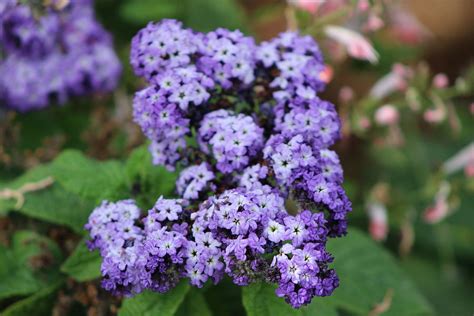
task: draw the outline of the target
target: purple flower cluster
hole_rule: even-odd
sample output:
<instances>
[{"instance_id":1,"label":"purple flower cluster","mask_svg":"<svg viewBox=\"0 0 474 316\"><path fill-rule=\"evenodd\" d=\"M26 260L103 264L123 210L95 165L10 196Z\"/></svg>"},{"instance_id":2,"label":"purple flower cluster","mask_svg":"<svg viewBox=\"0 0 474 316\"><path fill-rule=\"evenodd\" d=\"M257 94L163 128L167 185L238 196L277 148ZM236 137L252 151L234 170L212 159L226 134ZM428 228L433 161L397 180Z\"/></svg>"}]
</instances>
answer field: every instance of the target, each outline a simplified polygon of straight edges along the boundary
<instances>
[{"instance_id":1,"label":"purple flower cluster","mask_svg":"<svg viewBox=\"0 0 474 316\"><path fill-rule=\"evenodd\" d=\"M322 213L315 213L305 210L294 216L287 213L284 207L284 200L277 191L268 186L262 186L262 190L231 189L216 197L211 197L204 201L195 213L186 208L184 200L160 198L144 218L139 218L140 212L133 201L127 200L114 203L105 202L93 211L86 226L92 239L89 243L90 249L99 249L103 259L101 270L103 275L102 286L115 294L130 295L139 293L146 288L162 293L175 286L183 278L189 278L191 284L201 288L209 279L216 283L226 274L237 284L242 286L261 280L278 283L277 295L283 297L296 308L309 303L313 297L330 295L338 284L338 278L328 265L333 259L325 249L327 234L326 222Z\"/></svg>"},{"instance_id":2,"label":"purple flower cluster","mask_svg":"<svg viewBox=\"0 0 474 316\"><path fill-rule=\"evenodd\" d=\"M216 197L212 197L202 203L199 210L190 216L194 221L192 228L194 237L210 232L216 246L220 246L219 258L224 262L223 270L231 277L234 283L243 286L261 280L278 283L277 295L284 298L295 308L308 304L315 295L322 296L330 295L338 284L338 279L333 270L327 268L327 264L333 260L325 249L327 234L326 222L322 213L313 213L308 210L303 210L295 216L288 214L284 206L284 200L277 191L264 184L260 190L231 189ZM206 264L200 267L203 277L196 282L191 279L193 284L199 286L211 276L215 281L216 276L206 273Z\"/></svg>"},{"instance_id":3,"label":"purple flower cluster","mask_svg":"<svg viewBox=\"0 0 474 316\"><path fill-rule=\"evenodd\" d=\"M10 108L20 111L25 111L43 108L52 102L63 103L70 97L97 92L108 92L116 87L121 71L121 66L113 48L110 36L95 19L92 0L73 0L64 7L57 5L55 1L45 5L26 4L17 0L5 0L0 5L0 102Z\"/></svg>"},{"instance_id":4,"label":"purple flower cluster","mask_svg":"<svg viewBox=\"0 0 474 316\"><path fill-rule=\"evenodd\" d=\"M113 291L128 294L138 293L146 288L163 293L184 277L199 288L209 280L217 283L226 275L241 287L259 281L278 284L276 294L296 308L310 303L313 297L330 295L339 283L337 275L329 266L333 259L326 249L327 238L346 235L347 215L352 207L342 187L343 173L337 153L329 149L339 138L340 122L334 106L315 95L325 86L319 77L323 67L321 54L317 45L310 37L303 37L295 33L285 33L273 40L259 45L239 32L220 29L205 35L184 28L177 21L165 20L150 24L133 39L131 61L136 73L145 77L149 85L135 95L134 118L151 142L150 148L154 163L180 170L176 186L177 199L160 198L152 209L142 218L134 217L134 223L127 231L139 232L132 242L121 236L120 251L103 251L103 239L113 244L118 237L97 238L96 227L102 225L104 236L114 235L117 223L104 225L95 219L105 210L103 205L94 211L87 226L91 233L92 247L101 249L105 267L113 256L121 273L103 268L104 281L113 280L105 286ZM135 259L128 269L128 258L120 254L125 251Z\"/></svg>"},{"instance_id":5,"label":"purple flower cluster","mask_svg":"<svg viewBox=\"0 0 474 316\"><path fill-rule=\"evenodd\" d=\"M249 84L255 79L254 75L255 59L254 53L255 49L255 44L252 38L246 37L239 31L231 31L221 28L205 35L199 53L201 55L198 60L198 65L201 70L216 81L216 83L226 89L231 88L234 81L238 81L245 85Z\"/></svg>"},{"instance_id":6,"label":"purple flower cluster","mask_svg":"<svg viewBox=\"0 0 474 316\"><path fill-rule=\"evenodd\" d=\"M294 32L286 32L281 34L276 38L268 42L262 42L256 52L256 58L263 66L267 70L267 74L270 81L269 85L274 89L273 95L276 100L295 100L302 99L310 100L316 97L316 93L325 87L325 83L321 77L324 67L322 55L317 44L311 36L300 36Z\"/></svg>"},{"instance_id":7,"label":"purple flower cluster","mask_svg":"<svg viewBox=\"0 0 474 316\"><path fill-rule=\"evenodd\" d=\"M218 110L207 114L202 119L198 134L198 140L202 152L209 154L209 147L212 148L212 155L217 162L216 167L221 173L229 173L240 170L249 165L250 159L256 156L263 146L263 129L258 126L251 117L243 114L236 114L227 110Z\"/></svg>"},{"instance_id":8,"label":"purple flower cluster","mask_svg":"<svg viewBox=\"0 0 474 316\"><path fill-rule=\"evenodd\" d=\"M207 189L208 190L212 190L216 188L211 181L215 179L215 174L211 171L209 166L205 163L201 163L201 164L188 167L181 171L180 175L176 183L176 187L177 193L185 199L190 200L194 200L199 198L199 194Z\"/></svg>"}]
</instances>

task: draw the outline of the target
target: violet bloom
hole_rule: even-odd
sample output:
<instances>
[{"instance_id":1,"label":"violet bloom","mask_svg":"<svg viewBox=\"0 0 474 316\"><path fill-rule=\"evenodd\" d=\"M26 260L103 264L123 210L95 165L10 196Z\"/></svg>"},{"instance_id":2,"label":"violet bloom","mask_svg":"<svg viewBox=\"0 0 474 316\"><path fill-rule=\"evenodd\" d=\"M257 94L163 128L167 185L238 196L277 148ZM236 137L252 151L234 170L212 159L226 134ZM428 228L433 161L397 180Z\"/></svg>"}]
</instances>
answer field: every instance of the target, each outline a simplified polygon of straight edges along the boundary
<instances>
[{"instance_id":1,"label":"violet bloom","mask_svg":"<svg viewBox=\"0 0 474 316\"><path fill-rule=\"evenodd\" d=\"M0 102L9 108L23 112L43 108L52 103L64 104L70 97L98 93L110 92L116 87L121 73L121 65L113 49L111 37L95 19L92 1L73 1L65 6L58 6L54 3L46 5L39 11L19 1L9 0L0 9L0 52L4 57L0 62Z\"/></svg>"},{"instance_id":2,"label":"violet bloom","mask_svg":"<svg viewBox=\"0 0 474 316\"><path fill-rule=\"evenodd\" d=\"M235 170L239 170L248 165L251 158L255 157L257 152L263 147L263 129L256 125L251 117L240 114L236 115L229 111L220 110L208 114L203 118L199 132L199 141L202 151L209 152L208 146L210 147L213 155L217 162L216 166L218 170L224 173L229 173Z\"/></svg>"},{"instance_id":3,"label":"violet bloom","mask_svg":"<svg viewBox=\"0 0 474 316\"><path fill-rule=\"evenodd\" d=\"M185 199L190 200L197 199L200 193L204 191L207 188L212 188L211 182L215 177L213 172L208 169L210 169L204 162L199 165L191 166L181 171L180 175L176 183L176 187L179 195L180 195Z\"/></svg>"},{"instance_id":4,"label":"violet bloom","mask_svg":"<svg viewBox=\"0 0 474 316\"><path fill-rule=\"evenodd\" d=\"M127 283L126 293L136 293L144 288L163 293L169 290L185 277L193 286L202 287L208 282L218 283L226 274L236 285L245 286L255 282L270 282L277 285L276 294L295 308L309 304L314 296L330 296L339 283L336 273L330 267L333 257L325 250L328 238L345 235L347 230L347 214L352 207L342 187L343 172L338 156L330 147L340 138L340 122L334 106L318 98L317 94L325 86L321 74L325 68L319 48L312 38L292 32L283 33L273 40L258 45L240 32L221 29L206 34L196 33L171 19L149 25L137 34L132 43L131 63L136 73L147 80L148 86L136 93L133 105L134 119L150 142L153 163L180 170L175 189L181 199L159 199L142 220L136 214L131 221L115 216L107 227L121 227L121 239L110 233L99 240L96 235L104 227L95 210L88 225L92 241L109 250L102 254L104 265L112 268L103 271L103 286L114 293Z\"/></svg>"}]
</instances>

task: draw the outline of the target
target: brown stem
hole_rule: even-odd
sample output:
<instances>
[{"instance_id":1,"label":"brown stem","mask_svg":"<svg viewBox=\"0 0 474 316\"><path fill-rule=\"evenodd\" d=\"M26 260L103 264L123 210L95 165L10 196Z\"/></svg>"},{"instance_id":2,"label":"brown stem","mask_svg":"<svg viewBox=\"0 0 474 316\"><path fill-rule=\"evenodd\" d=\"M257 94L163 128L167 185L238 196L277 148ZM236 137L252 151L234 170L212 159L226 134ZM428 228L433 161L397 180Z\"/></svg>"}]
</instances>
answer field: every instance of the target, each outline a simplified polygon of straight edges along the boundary
<instances>
[{"instance_id":1,"label":"brown stem","mask_svg":"<svg viewBox=\"0 0 474 316\"><path fill-rule=\"evenodd\" d=\"M7 188L0 191L0 199L16 199L15 209L20 209L24 205L25 199L24 194L30 192L41 190L50 186L54 183L54 179L50 176L46 178L36 182L25 183L24 185L17 189L11 189Z\"/></svg>"},{"instance_id":2,"label":"brown stem","mask_svg":"<svg viewBox=\"0 0 474 316\"><path fill-rule=\"evenodd\" d=\"M388 289L381 303L376 304L374 308L369 312L368 316L377 316L387 311L391 306L392 301L394 292L392 288Z\"/></svg>"}]
</instances>

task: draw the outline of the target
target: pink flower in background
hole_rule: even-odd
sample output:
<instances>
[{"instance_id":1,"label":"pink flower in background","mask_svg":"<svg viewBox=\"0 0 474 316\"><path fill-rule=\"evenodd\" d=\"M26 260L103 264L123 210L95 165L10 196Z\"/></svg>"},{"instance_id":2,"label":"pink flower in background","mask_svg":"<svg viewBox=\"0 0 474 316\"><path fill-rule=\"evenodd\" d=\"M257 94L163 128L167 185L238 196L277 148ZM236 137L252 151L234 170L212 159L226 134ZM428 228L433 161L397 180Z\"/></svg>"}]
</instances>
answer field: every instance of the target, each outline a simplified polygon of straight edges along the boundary
<instances>
[{"instance_id":1,"label":"pink flower in background","mask_svg":"<svg viewBox=\"0 0 474 316\"><path fill-rule=\"evenodd\" d=\"M351 101L354 97L354 92L352 88L348 86L344 86L340 89L339 94L339 98L340 102L345 103L347 103Z\"/></svg>"},{"instance_id":2,"label":"pink flower in background","mask_svg":"<svg viewBox=\"0 0 474 316\"><path fill-rule=\"evenodd\" d=\"M363 117L359 118L359 127L364 130L369 129L371 126L371 122L369 118L365 116L361 116Z\"/></svg>"},{"instance_id":3,"label":"pink flower in background","mask_svg":"<svg viewBox=\"0 0 474 316\"><path fill-rule=\"evenodd\" d=\"M359 0L357 4L357 8L358 10L363 12L366 11L370 8L370 4L368 0Z\"/></svg>"},{"instance_id":4,"label":"pink flower in background","mask_svg":"<svg viewBox=\"0 0 474 316\"><path fill-rule=\"evenodd\" d=\"M376 110L374 118L377 124L380 125L385 126L394 125L398 123L399 119L399 113L396 107L392 105L388 104L382 106Z\"/></svg>"},{"instance_id":5,"label":"pink flower in background","mask_svg":"<svg viewBox=\"0 0 474 316\"><path fill-rule=\"evenodd\" d=\"M474 103L471 103L470 106L470 111L473 116L474 114Z\"/></svg>"},{"instance_id":6,"label":"pink flower in background","mask_svg":"<svg viewBox=\"0 0 474 316\"><path fill-rule=\"evenodd\" d=\"M442 182L438 191L435 197L435 201L434 205L427 208L424 213L423 216L424 221L432 224L437 223L444 219L449 213L449 206L447 201L450 191L450 186L447 181Z\"/></svg>"},{"instance_id":7,"label":"pink flower in background","mask_svg":"<svg viewBox=\"0 0 474 316\"><path fill-rule=\"evenodd\" d=\"M470 178L474 177L474 160L467 164L464 170L466 177Z\"/></svg>"},{"instance_id":8,"label":"pink flower in background","mask_svg":"<svg viewBox=\"0 0 474 316\"><path fill-rule=\"evenodd\" d=\"M377 202L372 202L368 204L367 209L369 217L369 232L372 238L377 241L381 241L385 240L388 234L389 229L388 224L387 211L386 206L382 204Z\"/></svg>"},{"instance_id":9,"label":"pink flower in background","mask_svg":"<svg viewBox=\"0 0 474 316\"><path fill-rule=\"evenodd\" d=\"M440 74L435 75L433 79L433 86L438 89L445 88L448 86L449 82L449 80L446 74L442 73L438 73Z\"/></svg>"},{"instance_id":10,"label":"pink flower in background","mask_svg":"<svg viewBox=\"0 0 474 316\"><path fill-rule=\"evenodd\" d=\"M364 31L369 32L373 32L378 30L384 26L384 21L377 15L373 13L372 12L369 16L367 21L365 25L364 26Z\"/></svg>"},{"instance_id":11,"label":"pink flower in background","mask_svg":"<svg viewBox=\"0 0 474 316\"><path fill-rule=\"evenodd\" d=\"M425 222L429 223L434 224L439 222L447 216L449 208L447 203L445 200L441 200L436 202L434 206L428 207L425 211L423 215Z\"/></svg>"},{"instance_id":12,"label":"pink flower in background","mask_svg":"<svg viewBox=\"0 0 474 316\"><path fill-rule=\"evenodd\" d=\"M328 83L332 80L334 72L332 67L331 66L326 64L324 67L324 69L320 72L319 76L320 80L326 83Z\"/></svg>"},{"instance_id":13,"label":"pink flower in background","mask_svg":"<svg viewBox=\"0 0 474 316\"><path fill-rule=\"evenodd\" d=\"M369 41L363 36L359 33L350 29L344 27L332 25L325 26L325 34L331 39L335 41L344 46L348 54L352 57L357 59L366 60L372 63L378 63L378 54L373 47Z\"/></svg>"},{"instance_id":14,"label":"pink flower in background","mask_svg":"<svg viewBox=\"0 0 474 316\"><path fill-rule=\"evenodd\" d=\"M426 122L436 124L434 123L439 123L443 121L446 117L446 112L445 108L441 107L436 107L438 108L430 109L427 110L423 113L423 117Z\"/></svg>"},{"instance_id":15,"label":"pink flower in background","mask_svg":"<svg viewBox=\"0 0 474 316\"><path fill-rule=\"evenodd\" d=\"M399 7L393 6L389 6L389 14L391 25L392 25L391 30L395 37L402 42L410 44L418 44L427 38L431 36L431 32L422 24L418 20L415 16Z\"/></svg>"},{"instance_id":16,"label":"pink flower in background","mask_svg":"<svg viewBox=\"0 0 474 316\"><path fill-rule=\"evenodd\" d=\"M318 10L319 6L325 1L323 0L288 0L288 3L292 4L298 8L308 12L312 14L315 14Z\"/></svg>"}]
</instances>

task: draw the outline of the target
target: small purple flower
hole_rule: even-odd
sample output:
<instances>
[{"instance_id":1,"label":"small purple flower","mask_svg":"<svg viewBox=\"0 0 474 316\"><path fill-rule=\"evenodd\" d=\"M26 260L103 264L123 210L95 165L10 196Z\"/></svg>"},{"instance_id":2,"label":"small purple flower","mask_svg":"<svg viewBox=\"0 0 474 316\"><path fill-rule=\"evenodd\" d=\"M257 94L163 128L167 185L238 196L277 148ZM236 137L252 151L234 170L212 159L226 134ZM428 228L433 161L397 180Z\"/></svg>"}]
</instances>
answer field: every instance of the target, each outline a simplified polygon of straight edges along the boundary
<instances>
[{"instance_id":1,"label":"small purple flower","mask_svg":"<svg viewBox=\"0 0 474 316\"><path fill-rule=\"evenodd\" d=\"M199 131L199 141L202 151L208 153L210 148L214 157L217 161L216 168L223 173L229 173L235 170L240 170L247 166L249 162L263 146L263 129L256 125L251 117L240 114L236 115L229 111L220 110L206 115L202 121Z\"/></svg>"},{"instance_id":2,"label":"small purple flower","mask_svg":"<svg viewBox=\"0 0 474 316\"><path fill-rule=\"evenodd\" d=\"M211 182L215 177L213 172L208 169L210 169L206 163L202 163L199 165L191 166L183 170L182 170L176 183L177 193L184 198L190 200L198 198L200 193L207 189L213 189Z\"/></svg>"}]
</instances>

